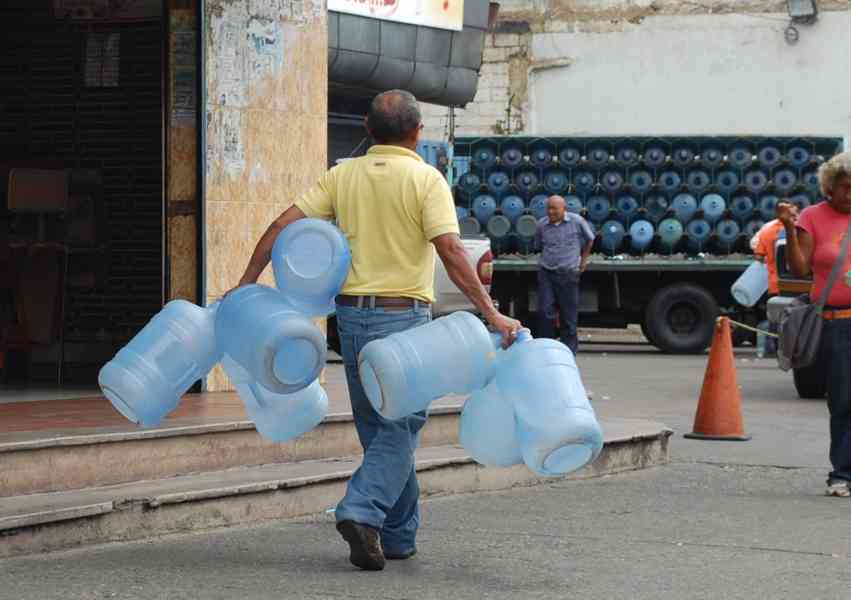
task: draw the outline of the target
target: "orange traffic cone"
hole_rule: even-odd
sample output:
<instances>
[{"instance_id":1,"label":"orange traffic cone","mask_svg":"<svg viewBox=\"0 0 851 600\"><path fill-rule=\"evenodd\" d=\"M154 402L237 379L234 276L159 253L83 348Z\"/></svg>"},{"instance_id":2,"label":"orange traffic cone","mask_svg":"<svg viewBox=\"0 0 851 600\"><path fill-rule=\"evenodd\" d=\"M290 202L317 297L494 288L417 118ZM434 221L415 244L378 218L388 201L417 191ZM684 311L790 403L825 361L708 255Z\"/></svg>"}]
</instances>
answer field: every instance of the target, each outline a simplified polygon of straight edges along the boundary
<instances>
[{"instance_id":1,"label":"orange traffic cone","mask_svg":"<svg viewBox=\"0 0 851 600\"><path fill-rule=\"evenodd\" d=\"M686 434L686 438L709 440L736 441L746 441L752 438L744 433L743 420L741 412L741 398L738 386L733 351L730 323L728 317L720 317L717 321L698 407L692 433Z\"/></svg>"}]
</instances>

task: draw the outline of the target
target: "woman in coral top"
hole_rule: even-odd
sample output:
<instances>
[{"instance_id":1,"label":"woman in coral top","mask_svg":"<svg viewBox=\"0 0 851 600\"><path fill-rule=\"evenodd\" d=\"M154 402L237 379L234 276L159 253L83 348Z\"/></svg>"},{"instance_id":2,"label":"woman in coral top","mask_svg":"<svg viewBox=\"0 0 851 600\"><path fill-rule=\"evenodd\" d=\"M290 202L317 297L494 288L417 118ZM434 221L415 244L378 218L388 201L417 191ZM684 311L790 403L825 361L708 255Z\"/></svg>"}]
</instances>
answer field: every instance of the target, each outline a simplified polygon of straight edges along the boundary
<instances>
[{"instance_id":1,"label":"woman in coral top","mask_svg":"<svg viewBox=\"0 0 851 600\"><path fill-rule=\"evenodd\" d=\"M778 217L783 223L787 233L787 253L790 270L798 277L813 276L813 284L810 294L813 301L817 301L825 286L833 265L839 258L839 252L851 218L851 152L845 152L830 159L819 170L820 188L827 201L806 208L796 220L790 205L784 205ZM825 320L821 344L820 360L826 374L828 401L830 416L830 459L832 467L827 483L827 495L846 497L851 496L851 372L851 255L847 252L839 276L829 294L824 313Z\"/></svg>"}]
</instances>

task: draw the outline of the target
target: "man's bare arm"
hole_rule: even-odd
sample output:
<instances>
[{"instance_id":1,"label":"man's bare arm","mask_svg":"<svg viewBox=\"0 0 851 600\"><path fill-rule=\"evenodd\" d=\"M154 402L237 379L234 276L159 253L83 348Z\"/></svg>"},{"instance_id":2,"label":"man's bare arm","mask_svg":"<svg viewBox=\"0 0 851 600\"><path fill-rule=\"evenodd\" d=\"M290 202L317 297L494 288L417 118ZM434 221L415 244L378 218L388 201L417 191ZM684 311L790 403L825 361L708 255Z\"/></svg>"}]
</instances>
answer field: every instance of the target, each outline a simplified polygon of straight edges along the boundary
<instances>
[{"instance_id":1,"label":"man's bare arm","mask_svg":"<svg viewBox=\"0 0 851 600\"><path fill-rule=\"evenodd\" d=\"M251 257L245 272L239 282L239 286L256 283L260 275L269 263L271 259L271 254L275 241L282 230L290 224L307 216L299 208L293 205L281 214L267 229L259 241Z\"/></svg>"}]
</instances>

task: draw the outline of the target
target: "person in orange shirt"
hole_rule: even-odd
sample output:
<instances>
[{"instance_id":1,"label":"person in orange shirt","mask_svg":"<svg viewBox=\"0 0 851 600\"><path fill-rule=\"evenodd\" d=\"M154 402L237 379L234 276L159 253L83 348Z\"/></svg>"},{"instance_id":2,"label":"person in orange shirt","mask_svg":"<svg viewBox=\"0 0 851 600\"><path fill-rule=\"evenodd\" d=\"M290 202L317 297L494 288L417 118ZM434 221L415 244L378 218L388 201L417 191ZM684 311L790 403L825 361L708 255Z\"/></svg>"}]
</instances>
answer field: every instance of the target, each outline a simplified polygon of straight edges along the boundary
<instances>
[{"instance_id":1,"label":"person in orange shirt","mask_svg":"<svg viewBox=\"0 0 851 600\"><path fill-rule=\"evenodd\" d=\"M758 232L755 237L754 253L757 258L765 263L768 271L768 292L769 296L774 296L779 293L778 272L776 261L776 243L784 228L783 223L778 219L774 219L763 226ZM797 214L797 208L793 205L795 212Z\"/></svg>"}]
</instances>

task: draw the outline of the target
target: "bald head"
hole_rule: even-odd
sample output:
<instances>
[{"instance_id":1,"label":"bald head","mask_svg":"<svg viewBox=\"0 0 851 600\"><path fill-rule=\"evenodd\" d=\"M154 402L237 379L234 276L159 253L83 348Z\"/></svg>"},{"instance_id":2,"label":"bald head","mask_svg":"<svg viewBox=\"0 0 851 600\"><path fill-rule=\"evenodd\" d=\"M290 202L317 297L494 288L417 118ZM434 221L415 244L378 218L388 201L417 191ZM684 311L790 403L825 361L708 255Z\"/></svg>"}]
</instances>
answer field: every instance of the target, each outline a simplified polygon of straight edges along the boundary
<instances>
[{"instance_id":1,"label":"bald head","mask_svg":"<svg viewBox=\"0 0 851 600\"><path fill-rule=\"evenodd\" d=\"M548 218L551 223L557 223L564 220L566 209L566 203L564 198L557 195L553 195L548 198L547 203L547 214Z\"/></svg>"},{"instance_id":2,"label":"bald head","mask_svg":"<svg viewBox=\"0 0 851 600\"><path fill-rule=\"evenodd\" d=\"M365 126L378 144L396 144L409 145L412 140L415 146L419 132L421 121L421 115L417 100L411 93L401 90L391 90L377 95L370 105Z\"/></svg>"}]
</instances>

